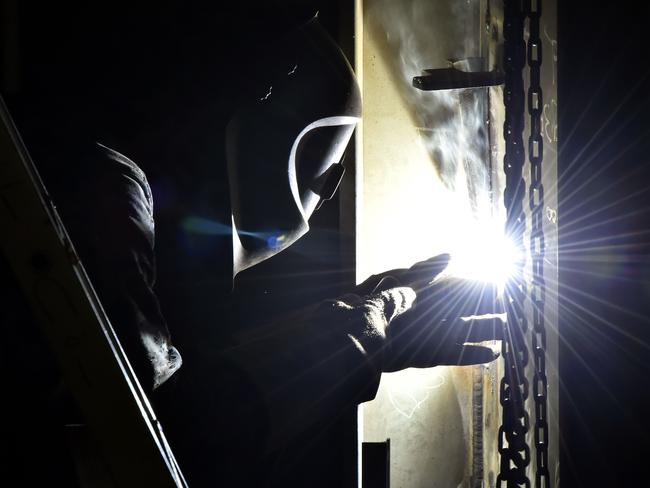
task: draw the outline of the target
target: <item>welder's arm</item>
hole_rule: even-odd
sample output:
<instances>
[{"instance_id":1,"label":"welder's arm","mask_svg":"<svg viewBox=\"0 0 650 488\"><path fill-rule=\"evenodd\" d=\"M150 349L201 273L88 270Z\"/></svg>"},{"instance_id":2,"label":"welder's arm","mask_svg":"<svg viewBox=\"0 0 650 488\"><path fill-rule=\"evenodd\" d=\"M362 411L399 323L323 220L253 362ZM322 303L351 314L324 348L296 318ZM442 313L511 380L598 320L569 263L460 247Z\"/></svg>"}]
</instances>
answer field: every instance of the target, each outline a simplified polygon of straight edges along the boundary
<instances>
[{"instance_id":1,"label":"welder's arm","mask_svg":"<svg viewBox=\"0 0 650 488\"><path fill-rule=\"evenodd\" d=\"M360 286L358 291L368 295L352 294L305 309L268 326L261 332L243 339L240 346L229 351L228 355L246 372L264 399L270 427L270 447L282 444L318 421L328 420L347 408L374 398L382 372L414 367L428 367L443 364L471 364L489 362L497 357L490 348L464 344L498 337L502 327L492 319L461 320L462 317L493 311L485 299L485 290L470 283L457 280L443 280L433 284L428 283L446 266L448 257L442 256L410 268L379 276Z\"/></svg>"},{"instance_id":2,"label":"welder's arm","mask_svg":"<svg viewBox=\"0 0 650 488\"><path fill-rule=\"evenodd\" d=\"M82 162L82 169L74 174L75 181L69 184L74 188L63 202L65 222L101 301L141 383L147 392L163 384L181 365L180 355L171 344L171 338L154 290L155 274L153 202L150 188L145 175L136 164L124 156L98 143L86 149Z\"/></svg>"}]
</instances>

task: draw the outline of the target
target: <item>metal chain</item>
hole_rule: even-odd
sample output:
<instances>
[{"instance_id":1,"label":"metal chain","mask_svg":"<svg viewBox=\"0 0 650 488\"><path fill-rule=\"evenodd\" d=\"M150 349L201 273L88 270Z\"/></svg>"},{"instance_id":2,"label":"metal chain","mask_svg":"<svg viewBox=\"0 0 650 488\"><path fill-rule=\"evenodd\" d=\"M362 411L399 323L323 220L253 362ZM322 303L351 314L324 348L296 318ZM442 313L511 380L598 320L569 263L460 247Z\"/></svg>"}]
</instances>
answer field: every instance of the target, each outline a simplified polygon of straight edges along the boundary
<instances>
[{"instance_id":1,"label":"metal chain","mask_svg":"<svg viewBox=\"0 0 650 488\"><path fill-rule=\"evenodd\" d=\"M542 12L542 0L525 0L525 13L529 21L529 36L527 46L527 57L529 69L530 81L528 92L528 112L530 116L530 134L528 140L528 156L530 165L529 207L531 215L530 250L532 265L532 284L530 288L530 299L533 315L532 348L534 366L533 381L533 396L535 412L534 438L536 454L535 488L550 488L550 478L548 464L549 425L547 419L547 387L546 364L545 294L544 267L545 243L543 224L544 190L542 179L543 139L541 133L541 118L543 103L543 97L540 82L540 69L542 61L542 42L540 38L540 19Z\"/></svg>"},{"instance_id":2,"label":"metal chain","mask_svg":"<svg viewBox=\"0 0 650 488\"><path fill-rule=\"evenodd\" d=\"M528 397L529 384L525 372L528 361L528 351L525 339L528 328L524 307L526 295L523 278L523 263L518 263L516 274L507 287L505 304L508 319L502 344L502 353L506 370L500 385L500 402L502 406L502 424L499 430L498 443L500 458L500 472L497 478L497 487L501 487L504 482L508 488L531 487L526 471L530 461L530 449L526 441L530 420L525 404ZM522 73L526 60L526 46L523 39L525 14L521 0L504 0L504 67L505 75L504 98L505 112L504 133L505 145L504 168L506 179L504 202L506 209L506 232L517 248L523 251L525 220L523 201L525 194L525 183L522 176L525 159L523 139L525 98Z\"/></svg>"}]
</instances>

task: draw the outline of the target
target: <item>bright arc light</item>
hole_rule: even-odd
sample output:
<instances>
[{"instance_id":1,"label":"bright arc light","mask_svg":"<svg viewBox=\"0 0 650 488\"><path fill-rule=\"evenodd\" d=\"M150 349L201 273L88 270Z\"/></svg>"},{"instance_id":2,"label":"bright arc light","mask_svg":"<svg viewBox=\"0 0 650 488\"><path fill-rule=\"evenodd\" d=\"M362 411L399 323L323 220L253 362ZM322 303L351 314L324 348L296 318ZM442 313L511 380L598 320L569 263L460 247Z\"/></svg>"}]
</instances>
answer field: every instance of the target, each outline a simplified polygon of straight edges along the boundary
<instances>
[{"instance_id":1,"label":"bright arc light","mask_svg":"<svg viewBox=\"0 0 650 488\"><path fill-rule=\"evenodd\" d=\"M496 284L500 292L504 289L508 280L512 278L523 260L522 250L517 247L511 239L506 236L502 230L498 230L491 226L480 229L475 229L471 237L465 236L458 240L451 252L451 260L447 270L448 274L456 277L492 283Z\"/></svg>"}]
</instances>

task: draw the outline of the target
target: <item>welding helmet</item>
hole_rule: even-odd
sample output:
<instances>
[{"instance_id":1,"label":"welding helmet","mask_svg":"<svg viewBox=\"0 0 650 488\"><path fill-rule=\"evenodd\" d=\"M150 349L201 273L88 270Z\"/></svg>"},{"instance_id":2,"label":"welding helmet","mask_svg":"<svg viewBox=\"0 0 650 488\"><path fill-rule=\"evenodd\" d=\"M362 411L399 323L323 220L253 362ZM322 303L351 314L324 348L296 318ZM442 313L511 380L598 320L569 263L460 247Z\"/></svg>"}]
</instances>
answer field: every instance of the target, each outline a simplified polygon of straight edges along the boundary
<instances>
[{"instance_id":1,"label":"welding helmet","mask_svg":"<svg viewBox=\"0 0 650 488\"><path fill-rule=\"evenodd\" d=\"M226 153L233 228L233 274L237 273L284 250L308 231L310 217L323 201L332 197L343 175L342 158L361 114L360 92L353 72L344 55L319 23L316 16L257 53L254 68L247 73L247 96L229 122L226 133Z\"/></svg>"}]
</instances>

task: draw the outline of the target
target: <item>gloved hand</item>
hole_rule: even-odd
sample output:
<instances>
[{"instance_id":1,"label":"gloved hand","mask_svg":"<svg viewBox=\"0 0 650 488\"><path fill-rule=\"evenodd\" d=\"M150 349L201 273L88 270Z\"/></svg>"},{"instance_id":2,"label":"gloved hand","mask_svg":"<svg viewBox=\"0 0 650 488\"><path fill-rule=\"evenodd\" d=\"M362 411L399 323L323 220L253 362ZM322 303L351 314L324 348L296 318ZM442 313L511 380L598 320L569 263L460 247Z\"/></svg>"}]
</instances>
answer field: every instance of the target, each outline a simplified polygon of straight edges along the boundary
<instances>
[{"instance_id":1,"label":"gloved hand","mask_svg":"<svg viewBox=\"0 0 650 488\"><path fill-rule=\"evenodd\" d=\"M238 406L238 401L225 400L225 391L257 391L263 399L269 422L268 446L278 446L315 424L351 406L374 398L382 372L390 372L412 367L429 367L439 365L488 363L498 356L490 348L463 344L501 337L503 325L499 319L492 317L476 317L466 320L460 318L495 312L493 298L495 286L442 276L450 257L441 255L407 269L395 270L372 277L354 289L355 293L304 308L276 320L250 334L240 336L240 344L226 352L227 358L250 379L251 387L225 388L223 380L219 391L220 399Z\"/></svg>"},{"instance_id":2,"label":"gloved hand","mask_svg":"<svg viewBox=\"0 0 650 488\"><path fill-rule=\"evenodd\" d=\"M323 304L321 310L330 323L346 324L349 336L378 371L390 372L412 367L429 367L439 365L464 365L485 363L493 360L499 355L490 348L469 343L502 338L503 320L496 314L496 286L441 275L449 262L449 255L440 255L406 269L395 270L373 276L357 287L356 292Z\"/></svg>"}]
</instances>

